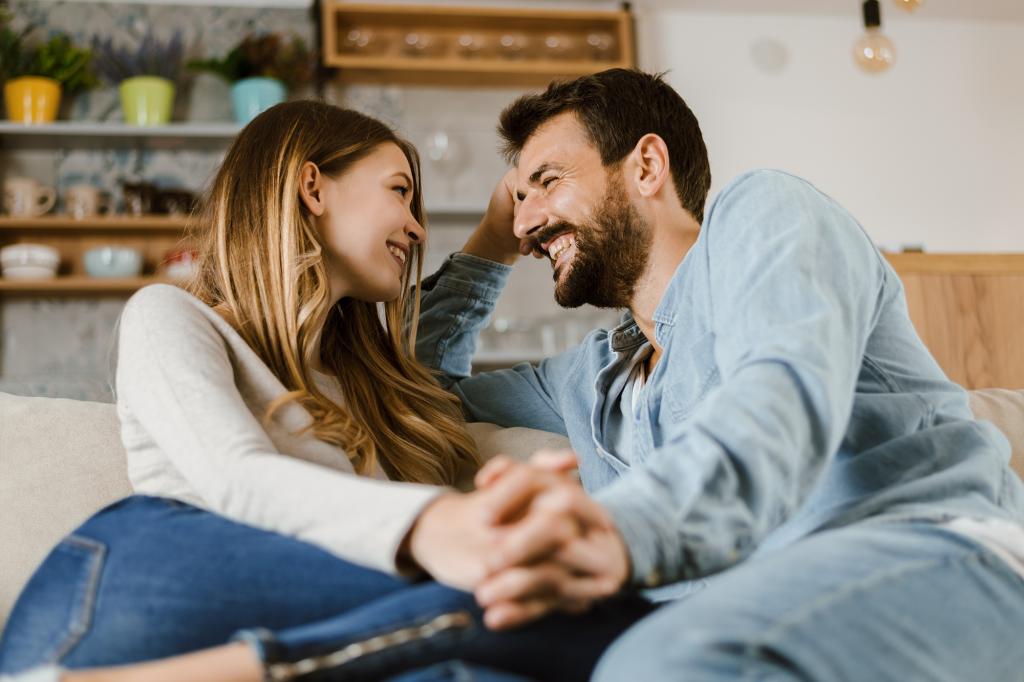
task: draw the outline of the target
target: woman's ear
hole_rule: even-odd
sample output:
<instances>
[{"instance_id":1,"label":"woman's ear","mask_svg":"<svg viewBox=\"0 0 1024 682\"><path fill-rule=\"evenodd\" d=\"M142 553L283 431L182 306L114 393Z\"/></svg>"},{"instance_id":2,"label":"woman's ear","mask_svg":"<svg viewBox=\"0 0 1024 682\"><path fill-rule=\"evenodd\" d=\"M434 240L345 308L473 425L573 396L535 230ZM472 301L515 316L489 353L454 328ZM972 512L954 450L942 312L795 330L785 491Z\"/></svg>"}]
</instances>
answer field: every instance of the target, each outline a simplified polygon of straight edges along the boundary
<instances>
[{"instance_id":1,"label":"woman's ear","mask_svg":"<svg viewBox=\"0 0 1024 682\"><path fill-rule=\"evenodd\" d=\"M300 171L299 191L302 202L313 215L319 217L324 213L325 207L322 195L322 175L317 166L312 161L306 161Z\"/></svg>"}]
</instances>

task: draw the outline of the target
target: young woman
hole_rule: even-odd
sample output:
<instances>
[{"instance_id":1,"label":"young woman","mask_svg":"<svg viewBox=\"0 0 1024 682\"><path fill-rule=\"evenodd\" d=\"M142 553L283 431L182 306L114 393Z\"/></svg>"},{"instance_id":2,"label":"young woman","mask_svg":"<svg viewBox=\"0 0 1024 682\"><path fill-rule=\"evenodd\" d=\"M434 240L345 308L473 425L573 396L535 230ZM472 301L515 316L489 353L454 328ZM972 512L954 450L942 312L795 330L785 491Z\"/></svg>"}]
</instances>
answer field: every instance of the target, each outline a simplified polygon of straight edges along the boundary
<instances>
[{"instance_id":1,"label":"young woman","mask_svg":"<svg viewBox=\"0 0 1024 682\"><path fill-rule=\"evenodd\" d=\"M37 673L69 680L105 679L186 680L381 679L420 669L407 679L446 679L474 666L476 679L585 679L605 644L650 608L639 599L597 609L583 616L556 615L524 629L502 633L487 630L470 594L430 581L407 581L439 563L426 554L447 551L424 538L420 555L408 548L409 530L458 494L445 489L478 468L478 455L461 419L460 406L412 356L425 235L416 152L382 123L360 114L313 101L280 104L251 121L232 145L198 216L199 272L186 290L166 285L147 286L130 299L120 321L117 405L134 495L100 511L58 544L25 587L0 642L0 673L15 673L43 664L58 666ZM69 671L165 659L116 669Z\"/></svg>"}]
</instances>

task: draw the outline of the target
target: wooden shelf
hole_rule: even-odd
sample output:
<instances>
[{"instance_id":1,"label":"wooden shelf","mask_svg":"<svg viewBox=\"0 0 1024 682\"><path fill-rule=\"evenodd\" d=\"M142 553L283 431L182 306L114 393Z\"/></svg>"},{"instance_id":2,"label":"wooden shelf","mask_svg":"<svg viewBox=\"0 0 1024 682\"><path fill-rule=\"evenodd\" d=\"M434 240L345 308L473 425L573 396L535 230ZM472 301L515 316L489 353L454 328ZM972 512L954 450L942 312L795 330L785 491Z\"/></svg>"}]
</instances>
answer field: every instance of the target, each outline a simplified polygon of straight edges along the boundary
<instances>
[{"instance_id":1,"label":"wooden shelf","mask_svg":"<svg viewBox=\"0 0 1024 682\"><path fill-rule=\"evenodd\" d=\"M136 126L117 122L87 121L60 121L44 124L26 124L0 120L0 140L5 148L14 149L109 148L145 146L156 149L171 149L184 148L220 150L225 148L241 129L240 124L232 122L181 122L149 127Z\"/></svg>"},{"instance_id":2,"label":"wooden shelf","mask_svg":"<svg viewBox=\"0 0 1024 682\"><path fill-rule=\"evenodd\" d=\"M149 284L158 283L178 283L178 281L155 276L124 278L96 278L80 276L67 276L50 279L12 279L0 278L0 295L78 295L89 296L99 294L129 294Z\"/></svg>"},{"instance_id":3,"label":"wooden shelf","mask_svg":"<svg viewBox=\"0 0 1024 682\"><path fill-rule=\"evenodd\" d=\"M163 215L95 217L83 219L78 219L65 215L48 215L39 217L27 218L4 216L0 217L0 231L15 231L19 232L40 231L161 231L175 232L185 230L187 220L183 217Z\"/></svg>"},{"instance_id":4,"label":"wooden shelf","mask_svg":"<svg viewBox=\"0 0 1024 682\"><path fill-rule=\"evenodd\" d=\"M339 69L339 78L344 81L460 85L493 85L545 84L557 76L573 77L615 67L632 68L636 64L632 14L627 10L599 11L421 5L382 5L350 3L337 0L327 0L322 4L324 64ZM405 38L413 33L428 35L435 42L421 54L406 52ZM461 52L458 43L459 36L470 36L479 43L480 52L470 57ZM514 36L526 42L514 57L500 46L501 36ZM603 34L609 41L607 49L598 56L586 41L589 34ZM362 47L347 46L345 37L354 31L363 31L370 42ZM549 39L563 39L564 52L556 54L544 44Z\"/></svg>"}]
</instances>

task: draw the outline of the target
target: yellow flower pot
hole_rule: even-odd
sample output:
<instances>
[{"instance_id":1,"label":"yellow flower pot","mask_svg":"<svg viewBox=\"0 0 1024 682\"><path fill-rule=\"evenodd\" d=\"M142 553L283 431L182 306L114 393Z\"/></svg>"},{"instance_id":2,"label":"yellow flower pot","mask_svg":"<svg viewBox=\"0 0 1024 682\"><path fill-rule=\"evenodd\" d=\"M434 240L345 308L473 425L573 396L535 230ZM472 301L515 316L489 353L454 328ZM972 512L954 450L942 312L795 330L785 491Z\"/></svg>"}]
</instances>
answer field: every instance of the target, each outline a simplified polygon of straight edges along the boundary
<instances>
[{"instance_id":1,"label":"yellow flower pot","mask_svg":"<svg viewBox=\"0 0 1024 682\"><path fill-rule=\"evenodd\" d=\"M56 118L61 98L61 84L53 79L42 77L26 76L7 81L4 86L4 96L8 119L29 124L53 122Z\"/></svg>"},{"instance_id":2,"label":"yellow flower pot","mask_svg":"<svg viewBox=\"0 0 1024 682\"><path fill-rule=\"evenodd\" d=\"M174 83L168 79L154 76L139 76L126 79L120 84L119 89L124 119L125 123L141 126L155 126L169 123L173 106L175 91Z\"/></svg>"}]
</instances>

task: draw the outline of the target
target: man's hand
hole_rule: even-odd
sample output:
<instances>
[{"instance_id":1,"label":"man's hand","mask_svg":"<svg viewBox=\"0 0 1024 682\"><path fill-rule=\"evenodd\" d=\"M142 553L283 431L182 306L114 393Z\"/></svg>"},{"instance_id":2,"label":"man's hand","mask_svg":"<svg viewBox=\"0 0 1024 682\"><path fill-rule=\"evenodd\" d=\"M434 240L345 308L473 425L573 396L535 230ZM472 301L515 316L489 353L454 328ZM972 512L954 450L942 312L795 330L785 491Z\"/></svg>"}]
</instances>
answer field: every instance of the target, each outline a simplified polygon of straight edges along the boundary
<instances>
[{"instance_id":1,"label":"man's hand","mask_svg":"<svg viewBox=\"0 0 1024 682\"><path fill-rule=\"evenodd\" d=\"M462 252L506 264L513 264L520 255L530 254L531 248L525 241L521 242L513 233L513 223L515 211L515 169L508 171L498 183L493 191L484 217L463 248Z\"/></svg>"},{"instance_id":2,"label":"man's hand","mask_svg":"<svg viewBox=\"0 0 1024 682\"><path fill-rule=\"evenodd\" d=\"M587 495L579 485L564 474L575 462L575 456L565 452L541 451L526 465L503 459L494 460L478 473L477 482L487 494L481 501L489 521L506 527L488 561L489 575L475 591L478 603L485 608L485 623L496 630L516 627L556 609L574 612L586 610L593 602L614 595L628 579L630 568L628 552L608 513Z\"/></svg>"}]
</instances>

